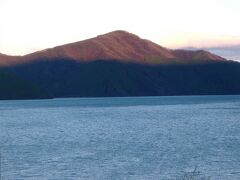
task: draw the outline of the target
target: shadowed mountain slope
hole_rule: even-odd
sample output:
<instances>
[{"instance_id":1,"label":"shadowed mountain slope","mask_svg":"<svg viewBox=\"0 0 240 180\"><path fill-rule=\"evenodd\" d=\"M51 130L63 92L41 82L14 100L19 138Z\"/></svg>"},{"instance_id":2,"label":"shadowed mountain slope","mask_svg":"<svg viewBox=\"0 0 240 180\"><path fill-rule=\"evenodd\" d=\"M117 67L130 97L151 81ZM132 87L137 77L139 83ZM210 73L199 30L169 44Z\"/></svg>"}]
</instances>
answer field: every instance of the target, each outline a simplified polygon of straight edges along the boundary
<instances>
[{"instance_id":1,"label":"shadowed mountain slope","mask_svg":"<svg viewBox=\"0 0 240 180\"><path fill-rule=\"evenodd\" d=\"M134 63L125 63L117 61L103 60L88 62L77 62L73 60L65 59L60 59L53 61L40 61L11 68L11 71L21 77L39 85L47 90L52 97L95 97L118 96L151 96L174 95L181 95L234 94L240 94L240 64L233 62L218 62L187 65L183 64L175 65L158 65L154 66Z\"/></svg>"},{"instance_id":2,"label":"shadowed mountain slope","mask_svg":"<svg viewBox=\"0 0 240 180\"><path fill-rule=\"evenodd\" d=\"M2 70L0 70L0 98L1 100L6 99L37 99L48 98L50 97L46 91L36 85L35 85L29 81L23 80L23 79L18 77L12 73L12 74L9 73Z\"/></svg>"}]
</instances>

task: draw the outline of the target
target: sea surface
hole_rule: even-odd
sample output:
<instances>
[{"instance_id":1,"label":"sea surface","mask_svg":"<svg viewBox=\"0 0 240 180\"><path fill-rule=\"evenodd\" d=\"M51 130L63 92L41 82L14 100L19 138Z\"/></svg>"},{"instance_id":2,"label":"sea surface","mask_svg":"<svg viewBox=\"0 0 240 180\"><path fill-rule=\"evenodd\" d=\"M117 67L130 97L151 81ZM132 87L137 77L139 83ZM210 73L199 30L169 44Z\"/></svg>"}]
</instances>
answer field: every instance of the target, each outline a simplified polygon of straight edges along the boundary
<instances>
[{"instance_id":1,"label":"sea surface","mask_svg":"<svg viewBox=\"0 0 240 180\"><path fill-rule=\"evenodd\" d=\"M137 97L115 98L79 98L44 100L8 101L0 101L0 126L1 180L48 180L123 180L174 180L187 173L197 170L202 177L208 177L212 180L240 180L240 96L180 96L178 97Z\"/></svg>"}]
</instances>

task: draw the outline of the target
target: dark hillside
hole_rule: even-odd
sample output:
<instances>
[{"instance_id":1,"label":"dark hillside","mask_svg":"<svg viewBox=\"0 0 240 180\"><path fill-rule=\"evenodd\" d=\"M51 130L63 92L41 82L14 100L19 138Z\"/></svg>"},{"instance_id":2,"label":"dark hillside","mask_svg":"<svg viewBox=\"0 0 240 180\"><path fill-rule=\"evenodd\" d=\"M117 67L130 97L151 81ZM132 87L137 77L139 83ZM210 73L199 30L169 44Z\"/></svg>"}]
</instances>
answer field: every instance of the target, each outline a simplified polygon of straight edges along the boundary
<instances>
[{"instance_id":1,"label":"dark hillside","mask_svg":"<svg viewBox=\"0 0 240 180\"><path fill-rule=\"evenodd\" d=\"M49 98L48 92L44 90L39 88L35 85L33 85L33 83L28 82L12 74L7 73L2 70L0 70L0 98L1 100L6 99L36 99Z\"/></svg>"},{"instance_id":2,"label":"dark hillside","mask_svg":"<svg viewBox=\"0 0 240 180\"><path fill-rule=\"evenodd\" d=\"M92 62L80 63L73 60L65 59L60 59L52 61L46 61L40 60L32 63L16 66L10 70L21 77L39 85L47 90L53 97L84 97L107 96L146 96L169 95L194 95L217 94L240 94L240 64L235 62L216 62L197 64L193 64L185 65L181 64L169 65L161 65L155 66L132 63L125 63L121 62L100 60Z\"/></svg>"}]
</instances>

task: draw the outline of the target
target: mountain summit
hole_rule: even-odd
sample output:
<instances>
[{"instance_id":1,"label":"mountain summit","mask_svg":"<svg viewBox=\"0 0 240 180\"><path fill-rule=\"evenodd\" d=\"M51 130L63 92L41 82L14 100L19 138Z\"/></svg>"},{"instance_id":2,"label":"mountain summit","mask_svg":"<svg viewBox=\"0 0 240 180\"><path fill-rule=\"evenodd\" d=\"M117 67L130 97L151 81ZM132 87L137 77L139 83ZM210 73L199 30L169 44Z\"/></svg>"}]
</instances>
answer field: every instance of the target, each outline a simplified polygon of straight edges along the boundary
<instances>
[{"instance_id":1,"label":"mountain summit","mask_svg":"<svg viewBox=\"0 0 240 180\"><path fill-rule=\"evenodd\" d=\"M42 51L37 52L26 56L27 59L34 59L45 58L49 59L62 58L66 58L73 59L79 61L92 61L101 59L108 60L116 60L127 61L142 62L146 56L155 56L160 57L166 59L170 59L174 58L174 56L169 49L160 46L148 40L144 40L133 34L129 33L125 31L115 31L106 34L97 36L97 37L78 42L73 43L60 46Z\"/></svg>"},{"instance_id":2,"label":"mountain summit","mask_svg":"<svg viewBox=\"0 0 240 180\"><path fill-rule=\"evenodd\" d=\"M206 51L199 51L177 50L172 50L161 46L148 40L142 39L136 35L125 31L117 30L119 31L115 31L89 39L77 42L59 46L52 48L47 49L23 56L19 57L15 57L15 61L13 61L14 57L11 57L11 62L15 62L20 63L38 60L71 59L80 62L92 61L99 60L115 60L127 62L144 63L154 64L173 63L190 63L213 60L221 61L226 59ZM0 60L5 62L10 58L5 56L0 56Z\"/></svg>"}]
</instances>

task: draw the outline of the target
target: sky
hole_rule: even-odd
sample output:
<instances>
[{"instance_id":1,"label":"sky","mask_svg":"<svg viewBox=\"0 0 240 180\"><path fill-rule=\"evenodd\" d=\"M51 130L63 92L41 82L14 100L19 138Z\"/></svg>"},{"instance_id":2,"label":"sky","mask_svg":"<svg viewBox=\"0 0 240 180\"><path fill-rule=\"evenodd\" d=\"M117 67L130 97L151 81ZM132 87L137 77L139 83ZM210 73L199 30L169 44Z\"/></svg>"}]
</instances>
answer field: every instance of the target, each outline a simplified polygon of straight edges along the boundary
<instances>
[{"instance_id":1,"label":"sky","mask_svg":"<svg viewBox=\"0 0 240 180\"><path fill-rule=\"evenodd\" d=\"M0 52L5 54L14 55L22 55L47 48L78 41L116 30L124 30L136 34L145 39L148 39L156 43L166 47L175 49L182 48L193 48L208 49L228 58L240 59L240 25L239 21L240 17L240 0L0 0Z\"/></svg>"}]
</instances>

